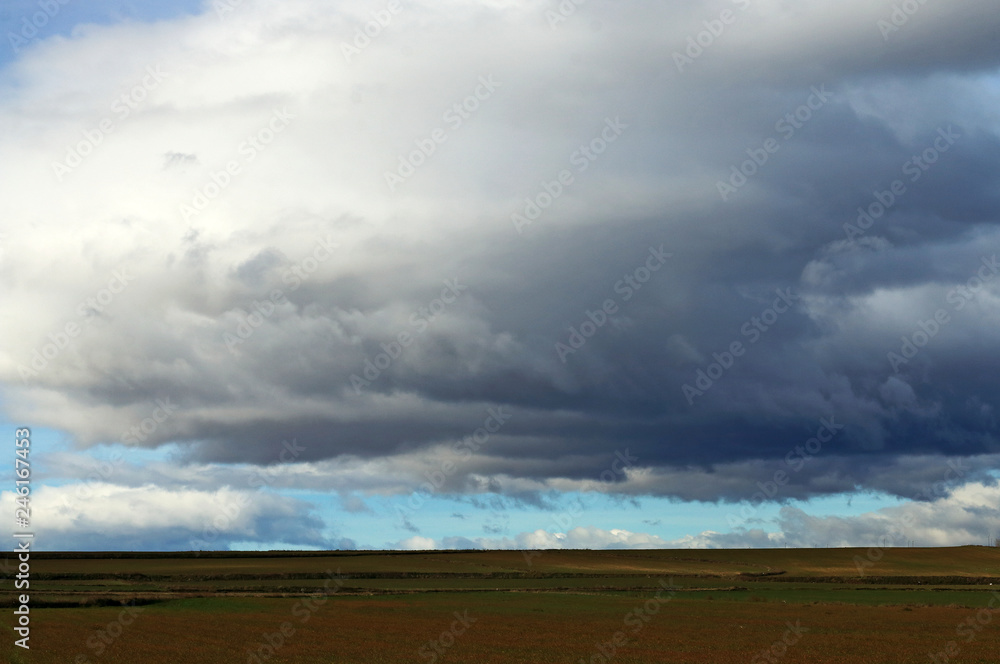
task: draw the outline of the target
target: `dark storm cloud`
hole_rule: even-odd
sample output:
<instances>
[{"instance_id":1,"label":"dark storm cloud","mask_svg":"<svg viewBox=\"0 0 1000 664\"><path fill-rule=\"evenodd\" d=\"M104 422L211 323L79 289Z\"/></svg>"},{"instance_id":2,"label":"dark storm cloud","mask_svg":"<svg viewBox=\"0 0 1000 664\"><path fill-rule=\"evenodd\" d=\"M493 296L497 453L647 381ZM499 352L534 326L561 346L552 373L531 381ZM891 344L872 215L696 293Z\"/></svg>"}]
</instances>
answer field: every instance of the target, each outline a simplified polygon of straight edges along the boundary
<instances>
[{"instance_id":1,"label":"dark storm cloud","mask_svg":"<svg viewBox=\"0 0 1000 664\"><path fill-rule=\"evenodd\" d=\"M88 443L112 440L147 416L156 398L171 398L179 410L142 442L185 442L189 461L273 463L283 440L303 444L302 462L396 461L416 478L426 468L411 456L474 436L496 407L512 413L481 450L458 465L441 490L472 493L486 486L532 497L563 480L596 483L621 449L637 457L636 471L600 489L711 501L746 499L832 417L836 434L789 483L779 500L867 489L911 497L936 476L945 458L972 458L996 468L998 395L991 361L998 356L997 195L1000 156L995 115L1000 20L988 2L946 8L927 5L884 39L871 3L804 3L787 11L777 3L689 3L682 9L625 2L596 8L604 27L595 31L585 19L549 30L543 18L523 29L499 9L475 10L485 25L455 35L466 56L457 63L410 18L400 17L420 55L389 33L347 69L339 59L290 92L285 78L260 84L301 116L232 191L162 243L115 255L142 259L147 271L119 300L114 319L29 382L19 413L41 413ZM382 176L442 123L441 112L466 98L487 73L502 83L391 196ZM166 215L236 150L205 150L190 136L172 136L171 154L197 154L203 179L163 180ZM672 55L721 11L736 6L741 18L680 72ZM949 318L901 364L890 359L925 334L939 309ZM339 76L367 90L352 106L333 93ZM198 98L162 108L199 127ZM527 209L525 198L545 209L519 234L510 216ZM237 89L222 107L244 110L246 95ZM593 158L580 151L614 125L621 134L604 133ZM31 346L5 370L12 384ZM858 230L859 211L878 208L870 222ZM508 52L512 34L525 45L521 57ZM982 465L957 480L984 479ZM282 60L272 71L298 71Z\"/></svg>"}]
</instances>

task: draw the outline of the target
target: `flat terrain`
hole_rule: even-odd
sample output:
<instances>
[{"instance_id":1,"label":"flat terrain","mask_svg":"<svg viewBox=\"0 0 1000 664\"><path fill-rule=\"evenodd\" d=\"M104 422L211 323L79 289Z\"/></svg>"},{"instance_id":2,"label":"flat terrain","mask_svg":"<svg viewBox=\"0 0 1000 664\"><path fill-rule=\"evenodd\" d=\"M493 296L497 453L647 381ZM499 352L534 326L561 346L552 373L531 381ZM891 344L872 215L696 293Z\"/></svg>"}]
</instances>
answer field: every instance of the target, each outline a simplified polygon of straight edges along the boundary
<instances>
[{"instance_id":1,"label":"flat terrain","mask_svg":"<svg viewBox=\"0 0 1000 664\"><path fill-rule=\"evenodd\" d=\"M337 664L389 662L581 662L791 662L903 663L932 661L929 654L940 654L939 661L997 663L1000 654L1000 549L981 547L945 548L585 551L217 553L193 554L33 554L31 561L31 651L14 647L14 594L7 579L0 618L2 661L53 663L178 663L283 662Z\"/></svg>"}]
</instances>

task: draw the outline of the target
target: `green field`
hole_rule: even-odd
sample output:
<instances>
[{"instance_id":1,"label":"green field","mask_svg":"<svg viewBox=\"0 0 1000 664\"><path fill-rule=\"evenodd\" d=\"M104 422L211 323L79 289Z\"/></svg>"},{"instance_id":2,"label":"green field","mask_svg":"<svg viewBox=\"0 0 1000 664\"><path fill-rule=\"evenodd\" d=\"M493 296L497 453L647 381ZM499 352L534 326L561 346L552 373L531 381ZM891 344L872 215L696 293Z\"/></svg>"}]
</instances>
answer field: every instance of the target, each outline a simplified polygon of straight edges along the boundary
<instances>
[{"instance_id":1,"label":"green field","mask_svg":"<svg viewBox=\"0 0 1000 664\"><path fill-rule=\"evenodd\" d=\"M1000 662L1000 549L981 547L951 548L580 551L499 551L152 554L33 554L31 562L31 651L14 647L14 592L3 594L3 661L88 664L100 662L303 662L309 664L396 662L765 662L929 662L931 654L958 648L947 662Z\"/></svg>"}]
</instances>

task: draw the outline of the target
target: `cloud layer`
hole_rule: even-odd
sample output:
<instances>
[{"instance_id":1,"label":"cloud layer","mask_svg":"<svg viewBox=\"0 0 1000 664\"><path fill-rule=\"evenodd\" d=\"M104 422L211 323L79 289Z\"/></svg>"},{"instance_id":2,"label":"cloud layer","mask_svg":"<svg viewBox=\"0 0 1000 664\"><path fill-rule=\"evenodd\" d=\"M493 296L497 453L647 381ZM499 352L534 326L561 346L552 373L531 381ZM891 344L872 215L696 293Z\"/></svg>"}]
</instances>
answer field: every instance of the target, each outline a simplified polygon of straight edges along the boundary
<instances>
[{"instance_id":1,"label":"cloud layer","mask_svg":"<svg viewBox=\"0 0 1000 664\"><path fill-rule=\"evenodd\" d=\"M546 491L591 491L709 501L751 500L773 481L777 501L868 490L928 501L967 481L985 482L998 460L998 392L992 362L999 352L998 222L998 16L989 2L929 3L904 20L865 2L595 2L564 16L548 2L405 2L397 12L360 2L246 2L232 10L148 23L85 26L38 43L0 73L2 242L0 316L0 374L7 417L65 431L82 447L117 442L147 447L179 442L186 464L269 464L293 438L303 447L291 485L337 493L406 494L434 475L436 491L537 496ZM639 533L586 530L564 541L663 545ZM852 539L786 512L786 542L827 529L830 543ZM278 500L229 532L237 540L289 506ZM108 487L124 500L158 472L143 468L128 486ZM307 520L301 532L268 534L320 544ZM635 459L615 467L616 452Z\"/></svg>"},{"instance_id":2,"label":"cloud layer","mask_svg":"<svg viewBox=\"0 0 1000 664\"><path fill-rule=\"evenodd\" d=\"M398 543L399 548L408 549L456 548L461 549L506 549L729 548L809 547L906 546L915 541L921 546L957 546L986 543L990 534L1000 530L1000 487L971 484L955 492L954 496L929 503L912 503L847 517L835 516L815 517L798 508L785 506L774 522L755 519L726 533L707 531L668 541L658 536L619 529L605 530L595 526L577 526L562 532L545 529L520 533L511 538L483 538L445 537L438 540L424 536L413 536Z\"/></svg>"}]
</instances>

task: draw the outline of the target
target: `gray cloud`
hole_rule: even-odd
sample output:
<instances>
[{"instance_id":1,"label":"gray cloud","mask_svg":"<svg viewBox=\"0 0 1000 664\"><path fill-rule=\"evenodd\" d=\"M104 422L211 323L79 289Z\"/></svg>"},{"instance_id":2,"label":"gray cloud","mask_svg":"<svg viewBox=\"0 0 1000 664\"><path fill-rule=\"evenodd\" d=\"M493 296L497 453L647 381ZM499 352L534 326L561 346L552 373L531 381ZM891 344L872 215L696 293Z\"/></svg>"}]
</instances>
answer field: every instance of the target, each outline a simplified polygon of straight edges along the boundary
<instances>
[{"instance_id":1,"label":"gray cloud","mask_svg":"<svg viewBox=\"0 0 1000 664\"><path fill-rule=\"evenodd\" d=\"M6 227L0 273L8 287L0 311L24 325L4 328L0 367L8 416L68 431L82 446L117 441L138 425L143 446L181 442L187 464L273 464L282 440L300 440L319 473L294 478L294 484L386 494L411 490L449 447L475 433L492 407L513 413L482 451L459 464L442 489L458 493L500 490L529 501L556 487L596 487L617 449L639 457L636 470L599 490L713 501L746 499L831 415L845 425L823 452L791 477L781 499L874 489L912 498L954 457L976 464L957 482L981 479L997 460L996 328L1000 279L974 282L997 248L997 18L989 2L926 6L884 40L871 3L760 3L743 12L736 3L597 3L550 30L542 6L473 6L449 13L414 4L350 63L339 50L365 15L355 4L247 5L220 22L214 14L156 26L122 25L101 35L42 45L4 74L1 119L16 129L0 166ZM162 63L168 77L60 182L52 169L151 63ZM672 56L727 6L741 18L681 72ZM510 220L565 170L574 180L521 235ZM438 127L447 135L393 193L384 180ZM717 187L770 139L780 147L725 201ZM898 181L906 187L858 239L843 229ZM890 360L940 309L950 318L905 364ZM592 161L577 151L616 117L628 127ZM446 112L469 98L487 75L501 84L456 126ZM781 121L807 103L815 85L830 95L790 137ZM590 321L595 333L563 363L555 348ZM913 162L949 128L958 137L924 170ZM650 251L662 246L672 257L636 287ZM158 399L168 399L178 410L147 432ZM793 293L793 303L767 323L778 292ZM267 133L276 110L294 116L280 132ZM718 361L721 375L705 390L696 381ZM36 71L52 71L15 90L13 82ZM121 270L133 275L122 290L113 278ZM348 476L361 466L379 470L369 477ZM746 352L725 360L734 341ZM596 315L610 299L616 313Z\"/></svg>"},{"instance_id":2,"label":"gray cloud","mask_svg":"<svg viewBox=\"0 0 1000 664\"><path fill-rule=\"evenodd\" d=\"M319 548L355 548L350 540L325 536L326 524L314 513L311 505L302 501L268 493L224 488L212 490L171 489L153 486L123 487L102 481L41 488L33 497L34 524L38 529L39 546L49 550L107 550L110 541L121 550L211 550L231 548L234 543L253 541L265 543L282 543ZM2 507L13 514L14 493L3 495Z\"/></svg>"},{"instance_id":3,"label":"gray cloud","mask_svg":"<svg viewBox=\"0 0 1000 664\"><path fill-rule=\"evenodd\" d=\"M467 549L576 549L723 548L822 547L870 547L870 557L860 559L862 568L877 573L877 562L882 556L881 548L904 546L958 546L987 543L1000 526L1000 512L996 507L999 487L971 483L952 496L930 502L912 503L847 517L835 516L815 517L796 507L784 506L775 520L757 519L751 524L758 527L738 527L727 533L708 531L671 540L654 535L618 529L606 530L590 525L579 525L562 532L540 530L519 533L511 537L483 538L444 537L439 540L417 536L395 543L399 548L410 549L446 548Z\"/></svg>"}]
</instances>

